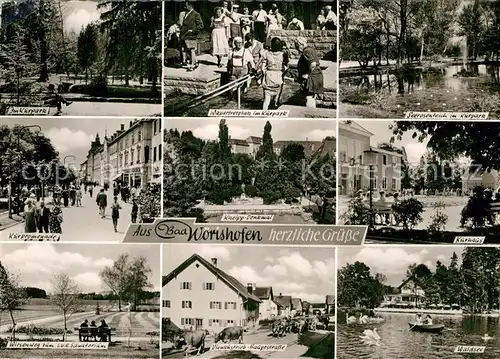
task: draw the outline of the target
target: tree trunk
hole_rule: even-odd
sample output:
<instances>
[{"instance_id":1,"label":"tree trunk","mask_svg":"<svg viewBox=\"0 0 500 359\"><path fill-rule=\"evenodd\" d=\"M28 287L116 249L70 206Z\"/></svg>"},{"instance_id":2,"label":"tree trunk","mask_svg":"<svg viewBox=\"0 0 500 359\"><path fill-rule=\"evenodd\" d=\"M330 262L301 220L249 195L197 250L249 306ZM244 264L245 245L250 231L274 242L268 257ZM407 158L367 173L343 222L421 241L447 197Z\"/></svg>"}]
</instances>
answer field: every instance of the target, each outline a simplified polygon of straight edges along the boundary
<instances>
[{"instance_id":1,"label":"tree trunk","mask_svg":"<svg viewBox=\"0 0 500 359\"><path fill-rule=\"evenodd\" d=\"M64 342L66 338L67 326L67 317L66 312L63 312L64 325L63 336L63 342Z\"/></svg>"},{"instance_id":2,"label":"tree trunk","mask_svg":"<svg viewBox=\"0 0 500 359\"><path fill-rule=\"evenodd\" d=\"M13 314L13 310L9 310L10 318L11 316L12 326L11 335L11 339L13 342L16 338L15 337L16 331L16 327L17 323L16 322Z\"/></svg>"},{"instance_id":3,"label":"tree trunk","mask_svg":"<svg viewBox=\"0 0 500 359\"><path fill-rule=\"evenodd\" d=\"M420 56L420 60L419 61L421 65L423 62L424 51L425 43L424 35L422 33L421 43Z\"/></svg>"},{"instance_id":4,"label":"tree trunk","mask_svg":"<svg viewBox=\"0 0 500 359\"><path fill-rule=\"evenodd\" d=\"M118 300L119 308L119 312L123 311L122 310L121 305L121 299L119 296Z\"/></svg>"}]
</instances>

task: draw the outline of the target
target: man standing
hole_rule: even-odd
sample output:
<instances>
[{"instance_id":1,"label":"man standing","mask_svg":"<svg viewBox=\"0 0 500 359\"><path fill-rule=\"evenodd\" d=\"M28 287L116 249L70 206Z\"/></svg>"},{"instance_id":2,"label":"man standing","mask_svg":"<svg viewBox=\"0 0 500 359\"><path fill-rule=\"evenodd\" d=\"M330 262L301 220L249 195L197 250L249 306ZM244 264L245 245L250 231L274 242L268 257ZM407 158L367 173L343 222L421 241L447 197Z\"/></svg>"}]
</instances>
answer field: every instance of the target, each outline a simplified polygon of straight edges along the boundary
<instances>
[{"instance_id":1,"label":"man standing","mask_svg":"<svg viewBox=\"0 0 500 359\"><path fill-rule=\"evenodd\" d=\"M258 41L262 43L265 42L267 36L266 33L266 21L267 13L263 8L263 4L261 3L260 2L258 6L259 8L253 12L252 17L253 15L254 25L254 30L255 36Z\"/></svg>"},{"instance_id":2,"label":"man standing","mask_svg":"<svg viewBox=\"0 0 500 359\"><path fill-rule=\"evenodd\" d=\"M194 10L193 5L188 1L186 1L185 6L186 12L181 29L181 36L183 47L186 51L187 57L190 59L191 65L188 69L188 71L194 71L199 65L197 59L196 53L198 45L198 34L203 30L204 26L203 21L200 14Z\"/></svg>"},{"instance_id":3,"label":"man standing","mask_svg":"<svg viewBox=\"0 0 500 359\"><path fill-rule=\"evenodd\" d=\"M105 212L107 205L107 196L103 189L101 189L99 194L98 194L96 198L96 202L99 208L99 212L102 219L105 219L106 217Z\"/></svg>"},{"instance_id":4,"label":"man standing","mask_svg":"<svg viewBox=\"0 0 500 359\"><path fill-rule=\"evenodd\" d=\"M329 6L325 6L325 30L336 30L337 28L337 16L332 9L332 6L328 5Z\"/></svg>"},{"instance_id":5,"label":"man standing","mask_svg":"<svg viewBox=\"0 0 500 359\"><path fill-rule=\"evenodd\" d=\"M49 228L50 210L46 207L44 202L42 201L39 206L37 213L37 222L39 233L49 233Z\"/></svg>"}]
</instances>

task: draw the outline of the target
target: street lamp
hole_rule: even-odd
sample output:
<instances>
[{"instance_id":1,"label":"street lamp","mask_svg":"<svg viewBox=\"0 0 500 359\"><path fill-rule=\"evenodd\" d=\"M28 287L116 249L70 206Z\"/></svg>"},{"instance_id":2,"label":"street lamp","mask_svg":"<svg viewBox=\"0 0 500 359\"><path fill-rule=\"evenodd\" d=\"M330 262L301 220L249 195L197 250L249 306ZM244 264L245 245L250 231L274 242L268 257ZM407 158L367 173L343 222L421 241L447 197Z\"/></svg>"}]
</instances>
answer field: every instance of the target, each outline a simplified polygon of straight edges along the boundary
<instances>
[{"instance_id":1,"label":"street lamp","mask_svg":"<svg viewBox=\"0 0 500 359\"><path fill-rule=\"evenodd\" d=\"M374 229L373 201L373 169L377 164L377 152L371 149L363 151L363 165L369 167L369 198L370 214L370 218L369 229L372 230Z\"/></svg>"},{"instance_id":2,"label":"street lamp","mask_svg":"<svg viewBox=\"0 0 500 359\"><path fill-rule=\"evenodd\" d=\"M39 125L26 125L24 126L20 126L18 127L17 140L17 148L19 152L21 152L20 143L21 135L25 129L34 128L38 128L39 132L43 131ZM16 210L18 216L20 213L21 201L20 180L17 182L19 182L17 188L17 201L18 201ZM11 196L9 196L9 218L12 218L11 203ZM22 166L21 159L21 155L19 155L19 168L23 167Z\"/></svg>"}]
</instances>

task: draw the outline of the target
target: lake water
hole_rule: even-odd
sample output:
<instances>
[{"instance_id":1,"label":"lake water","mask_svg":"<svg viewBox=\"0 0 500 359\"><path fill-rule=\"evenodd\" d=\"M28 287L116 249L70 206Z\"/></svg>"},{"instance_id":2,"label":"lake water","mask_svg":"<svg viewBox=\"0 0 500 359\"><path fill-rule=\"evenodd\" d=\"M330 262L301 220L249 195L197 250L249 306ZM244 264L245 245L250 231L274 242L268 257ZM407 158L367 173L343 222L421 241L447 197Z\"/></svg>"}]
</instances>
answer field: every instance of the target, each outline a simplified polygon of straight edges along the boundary
<instances>
[{"instance_id":1,"label":"lake water","mask_svg":"<svg viewBox=\"0 0 500 359\"><path fill-rule=\"evenodd\" d=\"M361 100L360 104L364 101L358 92L370 95L388 95L378 98L382 106L386 102L392 107L397 105L398 115L402 115L404 111L430 111L434 112L447 111L455 111L480 112L497 111L495 97L491 98L492 94L500 95L500 66L470 64L466 70L475 75L471 77L459 77L453 76L461 71L462 65L452 65L440 68L435 68L429 71L424 71L416 69L399 75L386 73L358 76L360 75L345 76L340 79L340 85L344 92L343 101L356 104ZM491 113L490 117L499 117L498 113ZM490 100L483 104L486 98ZM341 113L341 118L346 116Z\"/></svg>"},{"instance_id":2,"label":"lake water","mask_svg":"<svg viewBox=\"0 0 500 359\"><path fill-rule=\"evenodd\" d=\"M477 358L486 359L500 359L500 323L499 318L478 317L467 316L454 318L450 317L434 317L434 324L445 324L445 329L441 334L421 333L409 331L408 323L413 321L414 315L396 314L381 315L386 321L373 325L353 325L339 324L337 328L337 358L342 359L449 359ZM372 329L376 327L381 339L380 346L366 344L360 337L365 329ZM457 354L453 351L458 345L473 346L486 346L485 352L481 354ZM486 333L495 338L486 342L481 339Z\"/></svg>"}]
</instances>

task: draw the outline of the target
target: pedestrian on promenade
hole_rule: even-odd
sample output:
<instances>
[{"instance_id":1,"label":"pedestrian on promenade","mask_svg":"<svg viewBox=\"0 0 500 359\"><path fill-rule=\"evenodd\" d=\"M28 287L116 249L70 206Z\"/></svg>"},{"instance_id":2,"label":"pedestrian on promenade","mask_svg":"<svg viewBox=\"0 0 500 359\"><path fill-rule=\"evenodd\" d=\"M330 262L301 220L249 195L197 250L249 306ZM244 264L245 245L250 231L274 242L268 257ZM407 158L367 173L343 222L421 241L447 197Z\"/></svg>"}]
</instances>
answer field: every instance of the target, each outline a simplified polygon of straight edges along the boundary
<instances>
[{"instance_id":1,"label":"pedestrian on promenade","mask_svg":"<svg viewBox=\"0 0 500 359\"><path fill-rule=\"evenodd\" d=\"M83 197L82 192L80 188L78 190L77 188L76 195L76 205L77 207L81 207L82 205L82 195Z\"/></svg>"},{"instance_id":2,"label":"pedestrian on promenade","mask_svg":"<svg viewBox=\"0 0 500 359\"><path fill-rule=\"evenodd\" d=\"M107 196L104 190L105 189L101 189L99 194L98 194L96 198L96 202L99 208L99 212L102 219L106 218L105 212L107 205Z\"/></svg>"},{"instance_id":3,"label":"pedestrian on promenade","mask_svg":"<svg viewBox=\"0 0 500 359\"><path fill-rule=\"evenodd\" d=\"M74 206L76 202L76 189L74 185L71 185L70 190L70 192L71 206Z\"/></svg>"},{"instance_id":4,"label":"pedestrian on promenade","mask_svg":"<svg viewBox=\"0 0 500 359\"><path fill-rule=\"evenodd\" d=\"M91 199L93 196L93 186L92 184L89 188L89 193Z\"/></svg>"},{"instance_id":5,"label":"pedestrian on promenade","mask_svg":"<svg viewBox=\"0 0 500 359\"><path fill-rule=\"evenodd\" d=\"M68 207L69 203L69 191L66 187L64 190L63 188L62 194L64 207Z\"/></svg>"},{"instance_id":6,"label":"pedestrian on promenade","mask_svg":"<svg viewBox=\"0 0 500 359\"><path fill-rule=\"evenodd\" d=\"M119 212L121 208L121 207L118 202L118 197L116 196L114 196L114 201L112 205L111 204L112 215L112 219L113 223L114 231L117 232L117 227L119 216Z\"/></svg>"},{"instance_id":7,"label":"pedestrian on promenade","mask_svg":"<svg viewBox=\"0 0 500 359\"><path fill-rule=\"evenodd\" d=\"M23 215L25 220L25 233L35 233L37 232L37 228L36 207L34 204L34 198L28 198L26 202Z\"/></svg>"},{"instance_id":8,"label":"pedestrian on promenade","mask_svg":"<svg viewBox=\"0 0 500 359\"><path fill-rule=\"evenodd\" d=\"M132 223L136 223L137 221L137 220L139 209L136 198L133 198L132 200L132 204L131 219Z\"/></svg>"},{"instance_id":9,"label":"pedestrian on promenade","mask_svg":"<svg viewBox=\"0 0 500 359\"><path fill-rule=\"evenodd\" d=\"M39 206L38 210L37 211L37 222L39 233L49 233L49 228L50 212L49 208L46 207L44 202L42 201Z\"/></svg>"},{"instance_id":10,"label":"pedestrian on promenade","mask_svg":"<svg viewBox=\"0 0 500 359\"><path fill-rule=\"evenodd\" d=\"M50 231L52 233L57 233L61 234L62 232L62 228L63 216L62 211L60 206L56 203L53 207L51 212L50 213L49 221Z\"/></svg>"}]
</instances>

